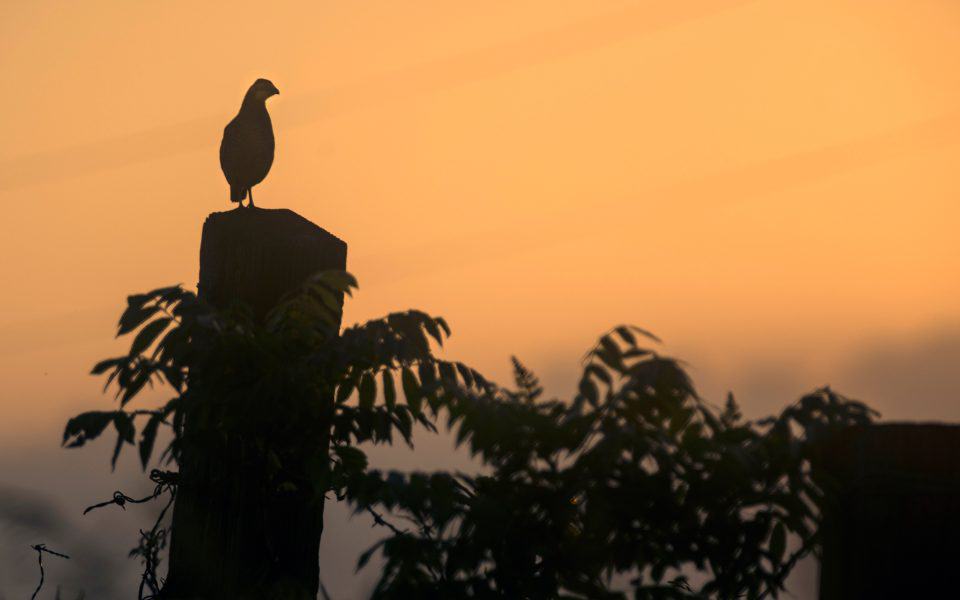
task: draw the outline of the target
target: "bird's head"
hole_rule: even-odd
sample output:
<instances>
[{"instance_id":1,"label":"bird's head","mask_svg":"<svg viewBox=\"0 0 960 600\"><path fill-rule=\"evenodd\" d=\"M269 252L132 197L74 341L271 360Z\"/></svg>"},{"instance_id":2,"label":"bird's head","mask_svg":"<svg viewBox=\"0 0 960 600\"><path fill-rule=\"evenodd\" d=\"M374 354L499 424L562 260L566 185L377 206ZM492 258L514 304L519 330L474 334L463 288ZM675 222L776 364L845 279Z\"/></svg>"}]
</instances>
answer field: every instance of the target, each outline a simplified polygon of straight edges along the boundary
<instances>
[{"instance_id":1,"label":"bird's head","mask_svg":"<svg viewBox=\"0 0 960 600\"><path fill-rule=\"evenodd\" d=\"M264 101L268 98L279 93L279 91L272 82L266 79L261 78L256 80L247 93L247 97L260 101Z\"/></svg>"}]
</instances>

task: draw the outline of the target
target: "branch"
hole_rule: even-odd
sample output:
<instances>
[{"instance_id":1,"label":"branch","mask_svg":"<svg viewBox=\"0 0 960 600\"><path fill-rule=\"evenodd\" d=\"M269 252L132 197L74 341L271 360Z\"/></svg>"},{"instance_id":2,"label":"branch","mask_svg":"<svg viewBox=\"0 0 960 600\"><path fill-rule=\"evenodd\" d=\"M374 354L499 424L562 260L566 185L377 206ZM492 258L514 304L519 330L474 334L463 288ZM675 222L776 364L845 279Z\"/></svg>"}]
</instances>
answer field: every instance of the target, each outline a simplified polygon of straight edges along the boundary
<instances>
[{"instance_id":1,"label":"branch","mask_svg":"<svg viewBox=\"0 0 960 600\"><path fill-rule=\"evenodd\" d=\"M400 530L395 526L384 519L383 516L368 505L364 506L365 510L371 514L374 520L374 526L384 526L390 529L394 534L398 536L406 534L406 530Z\"/></svg>"},{"instance_id":2,"label":"branch","mask_svg":"<svg viewBox=\"0 0 960 600\"><path fill-rule=\"evenodd\" d=\"M38 562L41 576L39 584L31 597L31 600L35 600L42 587L44 582L45 574L43 563L43 554L47 553L61 558L70 559L70 557L64 554L47 549L45 544L37 544L30 547L38 553Z\"/></svg>"},{"instance_id":3,"label":"branch","mask_svg":"<svg viewBox=\"0 0 960 600\"><path fill-rule=\"evenodd\" d=\"M141 499L135 499L128 496L120 491L115 491L111 500L95 504L86 508L83 513L85 515L93 510L113 504L115 504L125 510L125 503L131 503L138 504L147 502L156 498L162 494L167 488L172 489L177 483L177 473L171 472L165 472L155 469L151 471L150 478L156 485L153 493Z\"/></svg>"},{"instance_id":4,"label":"branch","mask_svg":"<svg viewBox=\"0 0 960 600\"><path fill-rule=\"evenodd\" d=\"M389 528L397 536L408 534L406 530L401 530L389 522L379 513L369 505L364 504L363 509L367 511L373 518L374 522L374 526L383 526ZM341 495L333 491L338 501L343 501L347 499L346 494Z\"/></svg>"}]
</instances>

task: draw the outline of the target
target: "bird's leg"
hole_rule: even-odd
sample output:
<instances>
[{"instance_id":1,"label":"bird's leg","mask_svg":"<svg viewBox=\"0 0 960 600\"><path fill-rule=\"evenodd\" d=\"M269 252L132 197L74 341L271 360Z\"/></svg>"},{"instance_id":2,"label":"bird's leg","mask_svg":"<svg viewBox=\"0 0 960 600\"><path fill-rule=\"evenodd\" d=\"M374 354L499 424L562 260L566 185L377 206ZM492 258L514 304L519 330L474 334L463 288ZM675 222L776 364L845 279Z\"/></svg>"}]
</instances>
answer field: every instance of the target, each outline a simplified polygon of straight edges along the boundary
<instances>
[{"instance_id":1,"label":"bird's leg","mask_svg":"<svg viewBox=\"0 0 960 600\"><path fill-rule=\"evenodd\" d=\"M254 207L252 192L252 187L248 189L249 198L248 207L249 208Z\"/></svg>"}]
</instances>

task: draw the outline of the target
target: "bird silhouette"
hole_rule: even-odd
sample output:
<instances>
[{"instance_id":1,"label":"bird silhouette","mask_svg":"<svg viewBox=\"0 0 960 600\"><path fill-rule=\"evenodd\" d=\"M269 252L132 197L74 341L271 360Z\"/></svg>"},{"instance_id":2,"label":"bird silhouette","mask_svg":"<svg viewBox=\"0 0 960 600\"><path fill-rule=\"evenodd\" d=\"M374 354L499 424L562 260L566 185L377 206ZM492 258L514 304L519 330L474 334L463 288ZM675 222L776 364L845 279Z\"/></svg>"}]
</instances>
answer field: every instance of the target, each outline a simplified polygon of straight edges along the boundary
<instances>
[{"instance_id":1,"label":"bird silhouette","mask_svg":"<svg viewBox=\"0 0 960 600\"><path fill-rule=\"evenodd\" d=\"M265 100L280 92L271 81L262 78L256 80L246 93L238 114L225 128L220 148L220 162L222 170L230 187L230 200L243 206L243 200L249 196L248 206L253 207L252 187L262 182L270 170L274 157L275 143L271 120L265 106Z\"/></svg>"}]
</instances>

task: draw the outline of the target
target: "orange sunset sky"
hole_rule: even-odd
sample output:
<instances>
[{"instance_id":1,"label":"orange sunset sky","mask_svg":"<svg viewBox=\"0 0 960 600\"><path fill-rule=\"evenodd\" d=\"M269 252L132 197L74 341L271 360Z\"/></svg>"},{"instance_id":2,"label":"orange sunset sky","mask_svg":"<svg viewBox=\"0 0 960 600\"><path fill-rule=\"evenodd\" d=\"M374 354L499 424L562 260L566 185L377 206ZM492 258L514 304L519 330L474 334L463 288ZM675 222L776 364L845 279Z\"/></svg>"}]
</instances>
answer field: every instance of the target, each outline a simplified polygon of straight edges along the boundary
<instances>
[{"instance_id":1,"label":"orange sunset sky","mask_svg":"<svg viewBox=\"0 0 960 600\"><path fill-rule=\"evenodd\" d=\"M345 311L348 323L413 306L446 317L455 332L445 352L505 382L511 353L525 361L557 395L572 391L581 355L601 332L622 321L638 324L665 338L665 351L686 359L702 393L716 403L733 389L750 417L776 412L808 390L827 383L898 420L960 420L960 172L960 5L954 0L605 0L221 2L7 1L0 8L0 204L0 456L0 485L49 496L75 521L82 507L137 475L133 455L110 477L105 444L70 453L56 448L64 422L77 411L111 406L88 367L123 346L111 337L126 294L179 282L195 287L201 226L208 213L232 208L216 154L222 131L255 78L270 78L282 92L268 103L278 141L273 170L255 192L257 206L292 209L349 242L348 265L361 287ZM328 509L327 558L324 579L337 597L361 597L373 573L349 576L370 524L334 525L345 513ZM417 455L377 453L381 465L425 468L467 465L443 438L421 442ZM143 514L89 516L86 524L125 522L135 530ZM119 557L135 542L130 536L109 547ZM66 472L83 490L75 496L61 478ZM796 594L803 599L813 584L800 582ZM27 552L9 560L33 565ZM331 558L331 543L346 554Z\"/></svg>"}]
</instances>

